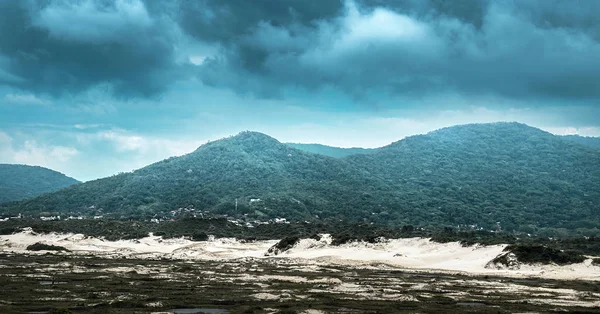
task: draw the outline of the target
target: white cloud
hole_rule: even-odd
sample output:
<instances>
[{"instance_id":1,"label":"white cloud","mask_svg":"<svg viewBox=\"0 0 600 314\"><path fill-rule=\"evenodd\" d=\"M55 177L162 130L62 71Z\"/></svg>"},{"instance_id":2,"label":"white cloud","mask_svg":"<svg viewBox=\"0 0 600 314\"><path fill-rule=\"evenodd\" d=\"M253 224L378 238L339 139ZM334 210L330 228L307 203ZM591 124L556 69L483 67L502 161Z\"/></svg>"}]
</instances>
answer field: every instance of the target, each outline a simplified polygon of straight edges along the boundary
<instances>
[{"instance_id":1,"label":"white cloud","mask_svg":"<svg viewBox=\"0 0 600 314\"><path fill-rule=\"evenodd\" d=\"M589 136L596 137L600 137L600 127L582 127L578 129L578 134L582 136Z\"/></svg>"},{"instance_id":2,"label":"white cloud","mask_svg":"<svg viewBox=\"0 0 600 314\"><path fill-rule=\"evenodd\" d=\"M45 167L62 172L81 180L88 180L133 170L170 157L183 155L191 152L206 141L179 139L175 140L157 137L146 136L119 129L105 130L89 133L91 129L83 127L73 132L53 131L45 130L44 133L26 134L19 133L14 137L5 132L0 131L0 163L7 163L36 165ZM61 141L70 145L52 145L44 142L52 138L57 138L62 135ZM90 167L91 163L95 167Z\"/></svg>"},{"instance_id":3,"label":"white cloud","mask_svg":"<svg viewBox=\"0 0 600 314\"><path fill-rule=\"evenodd\" d=\"M552 127L547 129L548 132L558 135L574 135L578 134L578 132L577 128L573 127Z\"/></svg>"},{"instance_id":4,"label":"white cloud","mask_svg":"<svg viewBox=\"0 0 600 314\"><path fill-rule=\"evenodd\" d=\"M578 135L583 136L600 137L600 127L595 127L591 126L587 127L579 127L566 126L562 127L549 127L544 129L551 133L558 135Z\"/></svg>"},{"instance_id":5,"label":"white cloud","mask_svg":"<svg viewBox=\"0 0 600 314\"><path fill-rule=\"evenodd\" d=\"M93 140L106 140L112 143L117 152L134 152L140 155L156 156L162 159L174 156L182 155L193 151L200 145L201 141L197 140L172 140L163 138L144 136L132 133L122 130L108 130L95 133L91 136Z\"/></svg>"},{"instance_id":6,"label":"white cloud","mask_svg":"<svg viewBox=\"0 0 600 314\"><path fill-rule=\"evenodd\" d=\"M13 151L13 160L18 163L47 166L51 169L53 164L69 162L68 161L79 153L78 150L72 147L62 146L53 146L41 145L32 140L26 140L21 148Z\"/></svg>"},{"instance_id":7,"label":"white cloud","mask_svg":"<svg viewBox=\"0 0 600 314\"><path fill-rule=\"evenodd\" d=\"M73 126L75 129L84 130L89 129L93 129L100 128L104 126L103 124L76 124Z\"/></svg>"},{"instance_id":8,"label":"white cloud","mask_svg":"<svg viewBox=\"0 0 600 314\"><path fill-rule=\"evenodd\" d=\"M19 146L15 146L15 141L12 137L5 133L0 131L0 163L35 165L44 167L66 173L71 173L70 162L80 153L76 148L67 146L55 145L50 145L40 144L34 140L26 140Z\"/></svg>"},{"instance_id":9,"label":"white cloud","mask_svg":"<svg viewBox=\"0 0 600 314\"><path fill-rule=\"evenodd\" d=\"M0 147L4 147L4 145L8 145L11 144L12 140L12 138L7 134L1 131L0 132Z\"/></svg>"},{"instance_id":10,"label":"white cloud","mask_svg":"<svg viewBox=\"0 0 600 314\"><path fill-rule=\"evenodd\" d=\"M202 65L206 59L207 58L206 56L198 55L190 55L189 58L189 62L195 65Z\"/></svg>"},{"instance_id":11,"label":"white cloud","mask_svg":"<svg viewBox=\"0 0 600 314\"><path fill-rule=\"evenodd\" d=\"M382 8L378 8L367 14L361 14L353 1L347 1L347 14L343 21L345 31L345 35L342 40L343 41L359 44L375 40L394 41L402 40L409 41L419 40L427 36L428 30L428 26L408 16L404 15Z\"/></svg>"},{"instance_id":12,"label":"white cloud","mask_svg":"<svg viewBox=\"0 0 600 314\"><path fill-rule=\"evenodd\" d=\"M140 136L134 135L127 135L115 132L116 131L102 131L96 135L101 139L105 139L114 142L116 148L118 152L129 151L134 151L139 150L146 149L148 144L146 140Z\"/></svg>"},{"instance_id":13,"label":"white cloud","mask_svg":"<svg viewBox=\"0 0 600 314\"><path fill-rule=\"evenodd\" d=\"M115 130L107 130L94 133L82 133L76 135L77 140L81 147L81 150L88 156L90 160L96 160L98 167L92 170L88 169L81 169L81 178L87 180L107 176L121 172L127 172L147 166L155 162L171 157L184 155L193 151L199 146L207 140L201 141L197 139L189 140L182 138L176 140L135 134L125 130L113 129ZM102 152L100 156L93 156L93 151L98 149L98 147L105 147L102 143L108 144L107 148L102 148ZM80 168L81 165L72 165Z\"/></svg>"},{"instance_id":14,"label":"white cloud","mask_svg":"<svg viewBox=\"0 0 600 314\"><path fill-rule=\"evenodd\" d=\"M18 94L13 93L5 95L4 100L7 102L15 104L34 105L46 105L50 104L50 101L43 99L39 98L36 96L32 94Z\"/></svg>"},{"instance_id":15,"label":"white cloud","mask_svg":"<svg viewBox=\"0 0 600 314\"><path fill-rule=\"evenodd\" d=\"M347 71L358 73L365 71L361 67L363 61L369 67L385 59L390 61L397 60L400 55L412 55L418 60L427 60L431 62L441 49L442 42L429 25L410 16L402 14L383 8L377 8L369 12L361 12L354 1L346 1L346 13L339 18L335 24L321 23L318 34L315 38L310 39L316 46L304 52L300 58L303 65L312 66L329 71ZM349 69L346 65L355 62L357 66Z\"/></svg>"}]
</instances>

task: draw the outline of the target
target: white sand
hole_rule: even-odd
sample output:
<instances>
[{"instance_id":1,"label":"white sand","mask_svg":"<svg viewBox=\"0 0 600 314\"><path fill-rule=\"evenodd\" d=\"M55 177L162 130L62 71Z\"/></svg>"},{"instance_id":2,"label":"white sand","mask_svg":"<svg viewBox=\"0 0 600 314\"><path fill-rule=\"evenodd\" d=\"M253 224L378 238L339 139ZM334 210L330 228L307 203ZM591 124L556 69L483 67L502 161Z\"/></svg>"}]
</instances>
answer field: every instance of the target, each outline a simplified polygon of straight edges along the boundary
<instances>
[{"instance_id":1,"label":"white sand","mask_svg":"<svg viewBox=\"0 0 600 314\"><path fill-rule=\"evenodd\" d=\"M210 259L252 257L262 257L268 248L278 242L275 240L250 243L242 243L233 239L224 238L207 241L196 242L181 238L164 239L158 236L150 236L136 240L126 240L110 241L93 237L87 237L81 234L59 234L55 233L45 234L36 234L29 228L19 233L0 236L0 252L30 253L35 254L35 252L27 251L25 247L38 242L46 244L62 246L76 254L89 254L119 257L157 257L201 259Z\"/></svg>"},{"instance_id":2,"label":"white sand","mask_svg":"<svg viewBox=\"0 0 600 314\"><path fill-rule=\"evenodd\" d=\"M501 253L505 245L463 247L457 242L441 244L421 238L393 239L374 244L366 243L350 243L338 246L331 246L331 237L324 235L320 241L312 239L303 239L290 250L273 257L265 257L267 250L278 241L274 240L243 243L234 239L221 239L197 242L181 238L165 239L153 235L137 240L126 240L112 241L91 237L86 237L80 234L35 234L29 228L19 233L0 236L0 252L9 253L45 254L45 251L35 252L27 251L26 247L37 242L65 247L73 252L59 254L90 254L110 257L165 258L214 260L248 258L253 259L267 259L280 263L292 262L306 265L314 268L315 263L319 265L340 264L380 268L385 267L452 272L462 272L476 274L489 274L505 276L518 276L560 279L575 279L600 281L600 267L591 265L591 259L582 263L565 266L549 265L524 265L518 270L501 270L484 268L487 263Z\"/></svg>"},{"instance_id":3,"label":"white sand","mask_svg":"<svg viewBox=\"0 0 600 314\"><path fill-rule=\"evenodd\" d=\"M506 245L486 246L477 246L463 247L457 242L443 244L435 243L423 238L392 239L381 243L351 243L338 246L331 246L331 237L324 237L319 241L308 239L303 239L295 247L279 256L284 257L330 260L340 259L364 262L378 262L411 268L420 268L464 271L483 270L486 263L501 253Z\"/></svg>"}]
</instances>

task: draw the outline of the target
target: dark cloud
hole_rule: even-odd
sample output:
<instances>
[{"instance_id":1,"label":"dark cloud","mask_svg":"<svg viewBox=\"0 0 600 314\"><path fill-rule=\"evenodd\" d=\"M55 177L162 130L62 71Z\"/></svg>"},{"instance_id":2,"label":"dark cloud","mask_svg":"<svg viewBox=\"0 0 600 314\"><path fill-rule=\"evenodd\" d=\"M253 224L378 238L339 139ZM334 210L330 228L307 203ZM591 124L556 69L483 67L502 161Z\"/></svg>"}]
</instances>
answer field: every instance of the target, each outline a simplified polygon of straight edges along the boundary
<instances>
[{"instance_id":1,"label":"dark cloud","mask_svg":"<svg viewBox=\"0 0 600 314\"><path fill-rule=\"evenodd\" d=\"M203 0L155 1L149 0L62 0L29 2L13 0L0 2L0 82L28 90L55 93L76 92L105 83L118 94L126 96L146 96L159 94L177 80L196 75L204 84L262 97L280 97L288 93L314 92L325 88L356 97L367 95L398 95L413 97L435 94L487 95L520 99L575 101L597 101L600 97L600 21L596 16L600 9L599 1L517 0L408 0L400 1L374 0L338 1L272 0L243 1ZM205 60L195 67L187 60Z\"/></svg>"},{"instance_id":2,"label":"dark cloud","mask_svg":"<svg viewBox=\"0 0 600 314\"><path fill-rule=\"evenodd\" d=\"M208 0L193 1L179 1L177 16L183 29L201 40L221 43L226 42L236 42L248 35L252 34L253 29L257 27L260 22L267 22L272 25L285 28L293 28L297 25L312 26L318 21L331 19L340 14L343 7L342 0L317 1L291 0L278 1L276 0L234 1Z\"/></svg>"},{"instance_id":3,"label":"dark cloud","mask_svg":"<svg viewBox=\"0 0 600 314\"><path fill-rule=\"evenodd\" d=\"M105 85L120 96L151 96L161 92L172 81L182 77L186 72L185 64L178 63L174 52L174 41L169 24L148 14L142 2L134 1L59 1L31 2L14 0L0 2L0 57L6 60L0 66L5 74L0 76L0 80L9 73L13 78L4 82L22 89L59 95L65 93L76 93L98 85Z\"/></svg>"},{"instance_id":4,"label":"dark cloud","mask_svg":"<svg viewBox=\"0 0 600 314\"><path fill-rule=\"evenodd\" d=\"M369 91L407 95L420 95L442 92L458 92L464 94L487 94L517 98L542 98L570 100L595 100L599 99L600 45L597 39L600 23L593 12L600 12L600 3L592 1L459 1L364 1L338 3L327 10L319 11L296 2L279 1L276 10L269 7L272 2L252 2L253 8L208 4L204 15L193 10L186 11L181 20L187 31L197 38L219 44L221 49L203 64L199 76L206 84L231 88L240 92L276 97L286 88L316 89L328 86L359 96Z\"/></svg>"}]
</instances>

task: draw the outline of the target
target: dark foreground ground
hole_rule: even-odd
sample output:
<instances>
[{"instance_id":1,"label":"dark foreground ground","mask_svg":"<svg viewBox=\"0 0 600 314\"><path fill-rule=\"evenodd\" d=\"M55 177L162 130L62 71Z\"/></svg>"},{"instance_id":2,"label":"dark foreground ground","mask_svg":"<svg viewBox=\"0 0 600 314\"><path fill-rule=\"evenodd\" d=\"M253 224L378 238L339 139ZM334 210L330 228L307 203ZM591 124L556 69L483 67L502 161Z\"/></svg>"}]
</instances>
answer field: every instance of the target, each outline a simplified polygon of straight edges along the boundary
<instances>
[{"instance_id":1,"label":"dark foreground ground","mask_svg":"<svg viewBox=\"0 0 600 314\"><path fill-rule=\"evenodd\" d=\"M40 255L4 255L0 256L0 313L98 313L143 313L162 312L177 309L202 309L207 313L457 313L511 313L520 312L537 313L560 312L600 313L600 283L596 282L466 276L462 274L442 274L394 269L386 265L346 266L323 263L301 263L291 260L265 260L243 259L223 261L201 261L110 259L88 256ZM197 313L190 310L179 313Z\"/></svg>"}]
</instances>

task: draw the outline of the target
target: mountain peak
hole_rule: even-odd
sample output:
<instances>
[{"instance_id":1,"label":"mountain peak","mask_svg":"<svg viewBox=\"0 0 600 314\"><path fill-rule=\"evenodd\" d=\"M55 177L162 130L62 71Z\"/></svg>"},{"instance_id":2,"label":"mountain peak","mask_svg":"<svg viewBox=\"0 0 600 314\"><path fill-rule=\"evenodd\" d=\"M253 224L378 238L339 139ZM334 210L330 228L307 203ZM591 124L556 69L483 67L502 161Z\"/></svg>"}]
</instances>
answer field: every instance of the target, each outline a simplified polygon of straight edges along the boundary
<instances>
[{"instance_id":1,"label":"mountain peak","mask_svg":"<svg viewBox=\"0 0 600 314\"><path fill-rule=\"evenodd\" d=\"M240 140L253 140L268 141L280 143L276 139L270 136L260 132L254 131L243 131L232 137L231 138L231 139Z\"/></svg>"},{"instance_id":2,"label":"mountain peak","mask_svg":"<svg viewBox=\"0 0 600 314\"><path fill-rule=\"evenodd\" d=\"M228 137L215 141L209 143L205 145L200 146L196 151L201 151L206 148L207 149L211 147L237 147L249 150L263 150L269 147L282 146L284 145L274 138L262 133L254 131L244 131L232 136Z\"/></svg>"},{"instance_id":3,"label":"mountain peak","mask_svg":"<svg viewBox=\"0 0 600 314\"><path fill-rule=\"evenodd\" d=\"M427 133L431 135L440 134L450 132L518 132L523 132L526 134L531 132L542 133L548 133L539 129L522 123L516 122L495 122L491 123L476 123L452 126L443 128Z\"/></svg>"},{"instance_id":4,"label":"mountain peak","mask_svg":"<svg viewBox=\"0 0 600 314\"><path fill-rule=\"evenodd\" d=\"M537 128L529 126L525 124L514 122L496 122L494 123L485 123L460 125L443 128L426 134L426 136L435 139L445 141L449 140L454 141L468 142L472 140L489 140L493 138L497 139L528 140L539 137L550 139L553 135L552 134Z\"/></svg>"},{"instance_id":5,"label":"mountain peak","mask_svg":"<svg viewBox=\"0 0 600 314\"><path fill-rule=\"evenodd\" d=\"M520 149L524 146L530 145L537 142L541 139L557 144L554 135L540 129L516 122L495 122L493 123L478 123L459 125L442 128L425 134L411 136L391 144L383 148L383 150L394 149L402 149L407 145L432 145L437 146L449 144L464 147L471 147L475 146L486 147L493 143L504 145L513 149Z\"/></svg>"},{"instance_id":6,"label":"mountain peak","mask_svg":"<svg viewBox=\"0 0 600 314\"><path fill-rule=\"evenodd\" d=\"M272 147L282 145L278 140L265 134L259 132L253 131L243 131L234 136L224 139L223 142L224 143L241 147L248 149L264 149L268 147Z\"/></svg>"}]
</instances>

